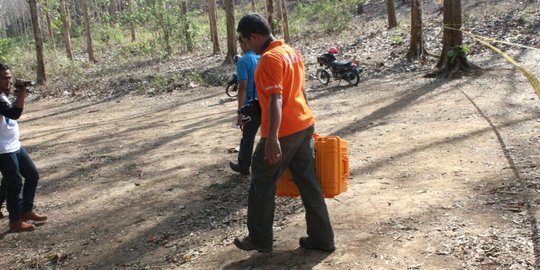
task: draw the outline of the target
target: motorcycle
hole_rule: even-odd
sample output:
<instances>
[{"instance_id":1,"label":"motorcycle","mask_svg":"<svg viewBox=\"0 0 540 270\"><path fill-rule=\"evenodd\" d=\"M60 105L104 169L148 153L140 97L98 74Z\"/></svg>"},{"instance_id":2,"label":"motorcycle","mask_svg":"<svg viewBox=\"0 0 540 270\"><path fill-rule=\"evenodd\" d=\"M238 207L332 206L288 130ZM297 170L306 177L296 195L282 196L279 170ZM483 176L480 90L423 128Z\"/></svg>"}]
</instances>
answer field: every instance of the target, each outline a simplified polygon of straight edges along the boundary
<instances>
[{"instance_id":1,"label":"motorcycle","mask_svg":"<svg viewBox=\"0 0 540 270\"><path fill-rule=\"evenodd\" d=\"M317 79L321 84L326 85L329 83L331 77L337 80L346 80L349 84L355 86L359 84L360 78L360 74L363 70L356 65L349 61L337 61L335 56L331 53L325 53L317 58L318 64L319 62L321 68L317 68L316 75Z\"/></svg>"},{"instance_id":2,"label":"motorcycle","mask_svg":"<svg viewBox=\"0 0 540 270\"><path fill-rule=\"evenodd\" d=\"M237 75L235 72L231 77L231 78L227 83L226 90L225 88L226 95L232 98L233 98L237 97L238 93L238 84ZM234 55L234 64L236 65L238 61L241 56L240 55L236 55L235 57Z\"/></svg>"},{"instance_id":3,"label":"motorcycle","mask_svg":"<svg viewBox=\"0 0 540 270\"><path fill-rule=\"evenodd\" d=\"M232 76L232 78L227 82L226 91L227 96L231 97L232 98L236 97L238 94L238 86L237 75L235 72Z\"/></svg>"}]
</instances>

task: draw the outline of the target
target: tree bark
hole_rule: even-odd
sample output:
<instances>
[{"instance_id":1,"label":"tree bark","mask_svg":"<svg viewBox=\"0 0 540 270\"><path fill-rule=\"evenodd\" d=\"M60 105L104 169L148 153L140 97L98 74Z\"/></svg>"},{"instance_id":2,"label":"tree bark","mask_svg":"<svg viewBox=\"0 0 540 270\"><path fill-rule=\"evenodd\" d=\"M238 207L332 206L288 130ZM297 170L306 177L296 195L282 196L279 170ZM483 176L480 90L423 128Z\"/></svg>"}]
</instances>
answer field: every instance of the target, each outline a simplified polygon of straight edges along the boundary
<instances>
[{"instance_id":1,"label":"tree bark","mask_svg":"<svg viewBox=\"0 0 540 270\"><path fill-rule=\"evenodd\" d=\"M193 50L193 44L190 31L190 27L189 22L187 18L188 14L188 5L186 0L181 3L182 21L184 25L184 29L185 45L188 52L192 52Z\"/></svg>"},{"instance_id":2,"label":"tree bark","mask_svg":"<svg viewBox=\"0 0 540 270\"><path fill-rule=\"evenodd\" d=\"M170 42L171 36L171 28L172 26L168 23L167 22L164 17L164 10L167 10L168 8L163 0L159 0L155 2L153 2L154 6L154 12L157 12L156 16L160 27L161 27L165 49L166 55L169 56L172 54L172 47Z\"/></svg>"},{"instance_id":3,"label":"tree bark","mask_svg":"<svg viewBox=\"0 0 540 270\"><path fill-rule=\"evenodd\" d=\"M411 35L409 49L406 57L410 59L421 57L423 57L425 51L422 34L422 17L421 0L411 0Z\"/></svg>"},{"instance_id":4,"label":"tree bark","mask_svg":"<svg viewBox=\"0 0 540 270\"><path fill-rule=\"evenodd\" d=\"M466 55L463 49L463 39L461 31L445 28L450 27L456 29L461 29L462 23L461 0L445 0L443 10L443 21L445 27L443 31L443 46L438 64L436 65L437 71L426 75L426 77L434 77L440 75L444 75L447 77L452 77L457 71L470 71L470 69L477 69L480 67L468 62Z\"/></svg>"},{"instance_id":5,"label":"tree bark","mask_svg":"<svg viewBox=\"0 0 540 270\"><path fill-rule=\"evenodd\" d=\"M131 41L134 42L136 41L136 36L135 25L133 15L133 11L132 2L131 0L127 0L128 10L130 17L129 19L130 23Z\"/></svg>"},{"instance_id":6,"label":"tree bark","mask_svg":"<svg viewBox=\"0 0 540 270\"><path fill-rule=\"evenodd\" d=\"M391 29L397 26L398 25L395 12L395 7L394 0L386 0L388 16L388 29Z\"/></svg>"},{"instance_id":7,"label":"tree bark","mask_svg":"<svg viewBox=\"0 0 540 270\"><path fill-rule=\"evenodd\" d=\"M266 0L267 14L267 19L269 24L271 28L272 33L275 34L274 24L273 15L273 0Z\"/></svg>"},{"instance_id":8,"label":"tree bark","mask_svg":"<svg viewBox=\"0 0 540 270\"><path fill-rule=\"evenodd\" d=\"M213 45L213 54L215 55L220 53L220 47L218 35L217 24L216 4L216 0L208 0L208 9L210 25L210 35L211 41Z\"/></svg>"},{"instance_id":9,"label":"tree bark","mask_svg":"<svg viewBox=\"0 0 540 270\"><path fill-rule=\"evenodd\" d=\"M0 37L3 38L7 38L7 29L5 21L5 17L4 16L0 16L2 25L0 29Z\"/></svg>"},{"instance_id":10,"label":"tree bark","mask_svg":"<svg viewBox=\"0 0 540 270\"><path fill-rule=\"evenodd\" d=\"M225 5L224 5L227 21L226 26L227 24L227 54L224 63L228 63L233 64L234 62L234 58L237 53L237 48L235 40L236 35L235 26L234 11L234 7L233 0L225 0Z\"/></svg>"},{"instance_id":11,"label":"tree bark","mask_svg":"<svg viewBox=\"0 0 540 270\"><path fill-rule=\"evenodd\" d=\"M287 0L281 0L283 15L283 21L282 19L283 27L283 31L284 39L286 43L290 44L291 40L290 39L288 21L288 11Z\"/></svg>"},{"instance_id":12,"label":"tree bark","mask_svg":"<svg viewBox=\"0 0 540 270\"><path fill-rule=\"evenodd\" d=\"M48 40L54 44L53 31L52 32L51 19L51 15L50 0L45 0L45 9L44 11L47 24L48 36Z\"/></svg>"},{"instance_id":13,"label":"tree bark","mask_svg":"<svg viewBox=\"0 0 540 270\"><path fill-rule=\"evenodd\" d=\"M37 66L37 84L44 85L47 79L46 76L44 60L43 49L43 44L39 22L38 17L38 13L36 0L29 0L30 9L32 25L35 43L36 54Z\"/></svg>"},{"instance_id":14,"label":"tree bark","mask_svg":"<svg viewBox=\"0 0 540 270\"><path fill-rule=\"evenodd\" d=\"M109 5L110 23L112 25L114 25L115 21L115 19L114 18L117 11L117 7L116 4L117 4L116 0L110 0Z\"/></svg>"},{"instance_id":15,"label":"tree bark","mask_svg":"<svg viewBox=\"0 0 540 270\"><path fill-rule=\"evenodd\" d=\"M66 1L64 0L60 0L60 7L59 5L61 19L63 27L63 36L66 53L67 57L71 60L73 60L73 55L71 42L70 31L70 23L69 18L67 14Z\"/></svg>"},{"instance_id":16,"label":"tree bark","mask_svg":"<svg viewBox=\"0 0 540 270\"><path fill-rule=\"evenodd\" d=\"M81 0L81 3L83 11L83 18L86 35L87 43L88 60L95 63L97 61L94 56L92 41L91 31L89 13L87 0Z\"/></svg>"},{"instance_id":17,"label":"tree bark","mask_svg":"<svg viewBox=\"0 0 540 270\"><path fill-rule=\"evenodd\" d=\"M443 48L440 56L439 61L436 67L439 68L447 67L449 63L448 58L448 54L449 50L462 46L462 34L460 31L444 28L443 33ZM461 0L445 0L443 8L443 25L450 28L460 29L462 25L461 4Z\"/></svg>"}]
</instances>

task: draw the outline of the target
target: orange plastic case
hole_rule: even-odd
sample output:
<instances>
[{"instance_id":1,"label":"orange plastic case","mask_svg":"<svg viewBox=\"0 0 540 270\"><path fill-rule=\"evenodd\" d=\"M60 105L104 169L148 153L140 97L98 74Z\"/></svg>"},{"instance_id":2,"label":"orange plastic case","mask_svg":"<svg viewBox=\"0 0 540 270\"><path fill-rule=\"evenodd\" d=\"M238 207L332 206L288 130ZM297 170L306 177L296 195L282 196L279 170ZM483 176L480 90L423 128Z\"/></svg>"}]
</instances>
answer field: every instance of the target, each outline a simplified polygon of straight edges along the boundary
<instances>
[{"instance_id":1,"label":"orange plastic case","mask_svg":"<svg viewBox=\"0 0 540 270\"><path fill-rule=\"evenodd\" d=\"M348 142L337 136L320 136L315 135L315 152L316 172L317 178L322 188L323 194L325 198L332 198L341 193L347 191L349 171L348 146ZM288 168L277 183L276 195L282 197L297 197L301 195L293 180Z\"/></svg>"}]
</instances>

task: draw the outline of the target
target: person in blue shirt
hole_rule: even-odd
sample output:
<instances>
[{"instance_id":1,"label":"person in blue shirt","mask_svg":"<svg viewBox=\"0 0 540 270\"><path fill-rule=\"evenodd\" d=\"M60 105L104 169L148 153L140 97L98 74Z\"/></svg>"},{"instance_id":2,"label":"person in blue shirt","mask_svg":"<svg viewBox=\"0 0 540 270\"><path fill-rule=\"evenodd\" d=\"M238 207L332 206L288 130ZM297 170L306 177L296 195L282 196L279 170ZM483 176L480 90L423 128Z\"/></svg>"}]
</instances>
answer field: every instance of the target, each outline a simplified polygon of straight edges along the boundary
<instances>
[{"instance_id":1,"label":"person in blue shirt","mask_svg":"<svg viewBox=\"0 0 540 270\"><path fill-rule=\"evenodd\" d=\"M243 175L249 175L254 142L258 130L261 124L261 115L254 80L255 69L260 57L252 51L247 48L241 38L238 39L243 55L238 60L236 70L238 82L238 91L237 124L242 132L242 137L240 143L240 147L238 155L238 163L229 162L229 164L232 170Z\"/></svg>"}]
</instances>

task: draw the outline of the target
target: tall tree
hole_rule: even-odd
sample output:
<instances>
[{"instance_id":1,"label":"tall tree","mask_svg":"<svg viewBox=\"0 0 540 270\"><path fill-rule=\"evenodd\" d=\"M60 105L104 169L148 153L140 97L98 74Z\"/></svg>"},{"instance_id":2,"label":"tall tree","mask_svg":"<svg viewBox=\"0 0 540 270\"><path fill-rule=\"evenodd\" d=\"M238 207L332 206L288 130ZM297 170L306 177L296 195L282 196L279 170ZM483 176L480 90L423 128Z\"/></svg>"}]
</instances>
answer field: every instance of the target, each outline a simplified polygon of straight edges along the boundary
<instances>
[{"instance_id":1,"label":"tall tree","mask_svg":"<svg viewBox=\"0 0 540 270\"><path fill-rule=\"evenodd\" d=\"M210 25L210 33L211 41L213 45L213 54L219 54L220 52L220 47L218 35L217 24L216 2L216 0L208 0L208 9Z\"/></svg>"},{"instance_id":2,"label":"tall tree","mask_svg":"<svg viewBox=\"0 0 540 270\"><path fill-rule=\"evenodd\" d=\"M256 5L255 0L251 0L251 4L252 12L256 12Z\"/></svg>"},{"instance_id":3,"label":"tall tree","mask_svg":"<svg viewBox=\"0 0 540 270\"><path fill-rule=\"evenodd\" d=\"M36 0L29 0L28 2L29 4L32 24L35 43L36 54L37 66L37 83L43 85L44 85L47 79L46 77L44 60L43 49L43 44L39 22L38 17L38 12Z\"/></svg>"},{"instance_id":4,"label":"tall tree","mask_svg":"<svg viewBox=\"0 0 540 270\"><path fill-rule=\"evenodd\" d=\"M281 0L275 0L275 2L274 2L277 8L276 11L277 16L276 25L276 26L281 29L278 31L282 31L283 13L282 5L281 4ZM279 21L279 25L278 27L278 23Z\"/></svg>"},{"instance_id":5,"label":"tall tree","mask_svg":"<svg viewBox=\"0 0 540 270\"><path fill-rule=\"evenodd\" d=\"M115 0L110 0L109 5L110 25L111 24L112 26L115 22L115 15L117 11L117 1Z\"/></svg>"},{"instance_id":6,"label":"tall tree","mask_svg":"<svg viewBox=\"0 0 540 270\"><path fill-rule=\"evenodd\" d=\"M52 26L51 23L51 15L50 0L45 0L45 7L44 12L43 10L46 20L48 33L48 37L49 41L54 43Z\"/></svg>"},{"instance_id":7,"label":"tall tree","mask_svg":"<svg viewBox=\"0 0 540 270\"><path fill-rule=\"evenodd\" d=\"M455 29L461 29L462 25L461 0L445 0L443 8L443 21L444 25L443 36L443 46L437 67L439 70L431 75L444 74L448 77L450 77L459 70L467 71L471 68L479 68L475 65L468 62L466 55L465 49L463 46L463 39L461 31Z\"/></svg>"},{"instance_id":8,"label":"tall tree","mask_svg":"<svg viewBox=\"0 0 540 270\"><path fill-rule=\"evenodd\" d=\"M127 0L128 9L129 17L130 28L131 36L131 41L134 42L136 41L136 35L134 17L134 13L133 9L132 2L131 0Z\"/></svg>"},{"instance_id":9,"label":"tall tree","mask_svg":"<svg viewBox=\"0 0 540 270\"><path fill-rule=\"evenodd\" d=\"M421 4L422 6L421 0L411 0L411 35L409 49L407 54L407 58L412 59L410 58L424 57L424 53L425 51L422 34L422 9Z\"/></svg>"},{"instance_id":10,"label":"tall tree","mask_svg":"<svg viewBox=\"0 0 540 270\"><path fill-rule=\"evenodd\" d=\"M273 12L273 0L266 0L267 15L267 19L270 26L272 30L272 33L275 33L274 27Z\"/></svg>"},{"instance_id":11,"label":"tall tree","mask_svg":"<svg viewBox=\"0 0 540 270\"><path fill-rule=\"evenodd\" d=\"M235 40L236 35L235 26L234 11L234 7L233 0L224 0L224 6L226 15L227 35L227 54L224 63L230 63L230 64L234 63L234 58L237 53L237 48Z\"/></svg>"},{"instance_id":12,"label":"tall tree","mask_svg":"<svg viewBox=\"0 0 540 270\"><path fill-rule=\"evenodd\" d=\"M187 1L182 1L181 6L181 12L182 20L184 27L184 36L185 44L187 51L192 52L193 50L193 44L191 36L190 25L188 18L188 5Z\"/></svg>"},{"instance_id":13,"label":"tall tree","mask_svg":"<svg viewBox=\"0 0 540 270\"><path fill-rule=\"evenodd\" d=\"M282 9L282 15L283 15L282 19L283 33L285 42L290 44L289 28L288 23L288 11L287 0L280 0Z\"/></svg>"},{"instance_id":14,"label":"tall tree","mask_svg":"<svg viewBox=\"0 0 540 270\"><path fill-rule=\"evenodd\" d=\"M152 9L155 15L154 15L157 20L157 26L161 28L165 49L167 56L172 55L172 48L170 40L172 35L172 28L173 28L171 15L166 12L172 8L169 6L169 2L165 0L158 0L151 3L153 4Z\"/></svg>"},{"instance_id":15,"label":"tall tree","mask_svg":"<svg viewBox=\"0 0 540 270\"><path fill-rule=\"evenodd\" d=\"M386 0L388 17L388 29L391 29L397 26L398 25L395 12L395 7L394 0Z\"/></svg>"},{"instance_id":16,"label":"tall tree","mask_svg":"<svg viewBox=\"0 0 540 270\"><path fill-rule=\"evenodd\" d=\"M96 58L94 56L91 31L89 14L87 0L80 0L81 2L82 7L83 11L83 18L86 35L87 43L88 60L92 62L97 62Z\"/></svg>"},{"instance_id":17,"label":"tall tree","mask_svg":"<svg viewBox=\"0 0 540 270\"><path fill-rule=\"evenodd\" d=\"M66 52L67 57L71 60L73 60L73 55L71 42L70 31L70 22L69 18L67 14L66 1L64 0L60 0L59 11L60 9L60 15L63 27L63 35Z\"/></svg>"}]
</instances>

